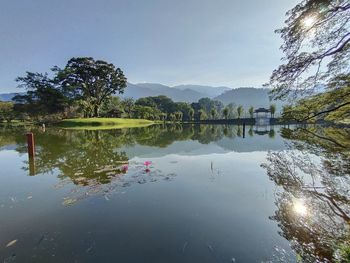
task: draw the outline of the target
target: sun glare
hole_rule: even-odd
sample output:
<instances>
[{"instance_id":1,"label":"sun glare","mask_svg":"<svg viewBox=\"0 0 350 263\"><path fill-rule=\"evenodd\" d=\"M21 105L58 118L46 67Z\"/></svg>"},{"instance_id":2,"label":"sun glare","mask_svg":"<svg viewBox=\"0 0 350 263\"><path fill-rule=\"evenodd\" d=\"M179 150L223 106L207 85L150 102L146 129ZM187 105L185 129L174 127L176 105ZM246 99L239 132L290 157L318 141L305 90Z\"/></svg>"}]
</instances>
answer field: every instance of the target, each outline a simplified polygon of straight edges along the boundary
<instances>
[{"instance_id":1,"label":"sun glare","mask_svg":"<svg viewBox=\"0 0 350 263\"><path fill-rule=\"evenodd\" d=\"M301 216L306 216L307 214L307 208L303 201L301 200L295 200L293 204L293 209L295 213Z\"/></svg>"},{"instance_id":2,"label":"sun glare","mask_svg":"<svg viewBox=\"0 0 350 263\"><path fill-rule=\"evenodd\" d=\"M316 22L316 17L314 16L310 16L306 17L305 19L303 19L302 23L305 28L311 28Z\"/></svg>"}]
</instances>

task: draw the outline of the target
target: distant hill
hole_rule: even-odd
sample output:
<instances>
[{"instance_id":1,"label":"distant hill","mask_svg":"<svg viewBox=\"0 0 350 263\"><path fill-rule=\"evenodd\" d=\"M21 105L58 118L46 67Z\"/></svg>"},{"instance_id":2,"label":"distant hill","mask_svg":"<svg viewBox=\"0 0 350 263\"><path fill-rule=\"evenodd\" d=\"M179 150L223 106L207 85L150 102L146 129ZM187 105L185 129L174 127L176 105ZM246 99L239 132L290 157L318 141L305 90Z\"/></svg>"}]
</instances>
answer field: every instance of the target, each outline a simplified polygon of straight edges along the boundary
<instances>
[{"instance_id":1,"label":"distant hill","mask_svg":"<svg viewBox=\"0 0 350 263\"><path fill-rule=\"evenodd\" d=\"M167 96L171 98L177 102L181 101L188 102L195 102L204 97L208 97L212 98L220 94L224 91L228 90L230 88L217 87L219 88L214 87L194 85L186 85L171 87L165 85L154 83L145 83L133 84L129 83L122 97L131 97L135 99L148 96L154 96L163 95Z\"/></svg>"},{"instance_id":2,"label":"distant hill","mask_svg":"<svg viewBox=\"0 0 350 263\"><path fill-rule=\"evenodd\" d=\"M155 83L144 83L136 84L128 83L124 93L120 97L131 97L135 99L143 97L152 96L165 95L177 102L181 101L186 102L197 102L200 98L207 97L221 101L226 105L232 102L238 105L242 105L247 110L251 105L255 108L262 107L269 107L270 104L276 104L278 111L282 108L283 103L279 101L269 102L268 89L250 87L231 89L227 87L215 87L196 85L183 85L171 87ZM0 101L10 101L16 93L7 93L5 94L0 94Z\"/></svg>"},{"instance_id":3,"label":"distant hill","mask_svg":"<svg viewBox=\"0 0 350 263\"><path fill-rule=\"evenodd\" d=\"M2 93L4 94L0 94L0 101L12 101L12 98L17 94L19 93Z\"/></svg>"},{"instance_id":4,"label":"distant hill","mask_svg":"<svg viewBox=\"0 0 350 263\"><path fill-rule=\"evenodd\" d=\"M237 105L241 105L247 110L251 105L255 108L263 107L268 108L271 104L275 104L278 112L282 109L283 103L282 101L270 101L269 96L269 89L263 88L243 87L245 88L240 88L229 90L214 98L214 99L218 100L222 102L226 105L230 103L233 103Z\"/></svg>"}]
</instances>

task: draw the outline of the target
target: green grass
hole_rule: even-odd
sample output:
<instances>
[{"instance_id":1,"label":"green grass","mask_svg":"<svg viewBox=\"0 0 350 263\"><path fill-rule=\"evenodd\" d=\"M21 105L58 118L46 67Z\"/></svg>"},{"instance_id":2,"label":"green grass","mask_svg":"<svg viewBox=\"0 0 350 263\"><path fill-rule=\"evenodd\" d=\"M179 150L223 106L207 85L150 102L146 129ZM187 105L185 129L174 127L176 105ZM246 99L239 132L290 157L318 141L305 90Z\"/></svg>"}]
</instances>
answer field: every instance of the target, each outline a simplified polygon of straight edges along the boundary
<instances>
[{"instance_id":1,"label":"green grass","mask_svg":"<svg viewBox=\"0 0 350 263\"><path fill-rule=\"evenodd\" d=\"M113 129L141 127L152 125L154 122L149 120L141 119L135 119L113 118L77 118L75 119L65 119L59 122L58 126L65 128L72 129L88 129L92 130L103 129Z\"/></svg>"}]
</instances>

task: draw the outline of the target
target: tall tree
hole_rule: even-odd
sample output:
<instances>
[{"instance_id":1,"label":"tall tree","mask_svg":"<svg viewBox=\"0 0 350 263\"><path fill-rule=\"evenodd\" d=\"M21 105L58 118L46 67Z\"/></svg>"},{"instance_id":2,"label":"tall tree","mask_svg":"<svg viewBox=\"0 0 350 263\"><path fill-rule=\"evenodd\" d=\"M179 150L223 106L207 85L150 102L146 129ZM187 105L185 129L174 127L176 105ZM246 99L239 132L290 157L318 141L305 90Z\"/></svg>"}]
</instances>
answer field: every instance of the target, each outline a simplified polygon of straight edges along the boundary
<instances>
[{"instance_id":1,"label":"tall tree","mask_svg":"<svg viewBox=\"0 0 350 263\"><path fill-rule=\"evenodd\" d=\"M58 72L57 78L59 82L64 88L68 92L75 98L88 99L93 107L93 116L98 118L101 105L112 95L118 92L119 94L123 92L127 84L127 80L120 68L116 68L113 64L100 60L95 60L90 57L79 57L77 58L73 58L69 60L65 68L62 70L55 68Z\"/></svg>"},{"instance_id":2,"label":"tall tree","mask_svg":"<svg viewBox=\"0 0 350 263\"><path fill-rule=\"evenodd\" d=\"M285 63L274 70L270 79L270 84L273 88L272 97L276 99L281 99L286 98L291 95L295 96L312 93L322 84L327 84L330 79L341 73L348 73L348 61L350 54L350 4L348 0L304 0L287 13L287 18L285 27L276 31L281 35L283 42L281 48L284 53L284 59Z\"/></svg>"},{"instance_id":3,"label":"tall tree","mask_svg":"<svg viewBox=\"0 0 350 263\"><path fill-rule=\"evenodd\" d=\"M226 106L223 110L223 114L226 120L228 119L229 112L229 108L227 107Z\"/></svg>"},{"instance_id":4,"label":"tall tree","mask_svg":"<svg viewBox=\"0 0 350 263\"><path fill-rule=\"evenodd\" d=\"M242 105L239 105L237 108L237 113L239 120L241 118L244 111L244 109Z\"/></svg>"},{"instance_id":5,"label":"tall tree","mask_svg":"<svg viewBox=\"0 0 350 263\"><path fill-rule=\"evenodd\" d=\"M210 112L212 119L216 119L215 118L217 114L217 112L215 108L212 108Z\"/></svg>"},{"instance_id":6,"label":"tall tree","mask_svg":"<svg viewBox=\"0 0 350 263\"><path fill-rule=\"evenodd\" d=\"M55 113L62 112L69 102L68 97L63 94L62 90L58 84L53 80L49 77L47 73L44 74L40 73L27 72L25 76L16 78L16 82L19 83L18 87L23 89L24 88L27 92L24 94L17 94L13 99L16 104L16 109L24 111L33 116L36 115L42 115Z\"/></svg>"},{"instance_id":7,"label":"tall tree","mask_svg":"<svg viewBox=\"0 0 350 263\"><path fill-rule=\"evenodd\" d=\"M254 108L255 107L251 106L248 111L249 111L250 118L253 118L254 116Z\"/></svg>"}]
</instances>

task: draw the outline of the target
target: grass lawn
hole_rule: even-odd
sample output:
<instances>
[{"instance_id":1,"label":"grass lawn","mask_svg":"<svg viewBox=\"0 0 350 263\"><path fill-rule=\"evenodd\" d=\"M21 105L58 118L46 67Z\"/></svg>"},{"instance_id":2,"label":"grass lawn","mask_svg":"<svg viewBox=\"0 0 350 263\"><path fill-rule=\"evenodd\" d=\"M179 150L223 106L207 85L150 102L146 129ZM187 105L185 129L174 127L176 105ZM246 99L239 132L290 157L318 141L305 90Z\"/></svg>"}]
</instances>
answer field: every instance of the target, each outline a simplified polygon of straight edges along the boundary
<instances>
[{"instance_id":1,"label":"grass lawn","mask_svg":"<svg viewBox=\"0 0 350 263\"><path fill-rule=\"evenodd\" d=\"M150 125L154 123L153 121L142 119L135 119L113 118L76 118L74 119L65 119L59 122L58 126L71 129L89 129L93 130L100 129L104 129L125 128L142 127Z\"/></svg>"}]
</instances>

